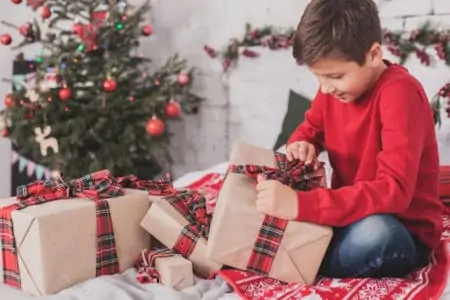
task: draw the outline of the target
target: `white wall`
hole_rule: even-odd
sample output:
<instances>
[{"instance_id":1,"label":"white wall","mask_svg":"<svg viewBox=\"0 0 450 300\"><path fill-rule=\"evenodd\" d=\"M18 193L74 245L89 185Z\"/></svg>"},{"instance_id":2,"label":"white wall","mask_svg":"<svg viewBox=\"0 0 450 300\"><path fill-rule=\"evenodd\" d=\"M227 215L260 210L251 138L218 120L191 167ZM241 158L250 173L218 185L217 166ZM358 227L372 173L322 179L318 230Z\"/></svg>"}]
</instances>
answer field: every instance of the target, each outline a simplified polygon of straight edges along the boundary
<instances>
[{"instance_id":1,"label":"white wall","mask_svg":"<svg viewBox=\"0 0 450 300\"><path fill-rule=\"evenodd\" d=\"M259 26L271 24L280 27L295 26L308 0L264 0L254 1L234 0L220 1L198 0L183 1L175 0L154 0L153 9L149 17L155 28L155 34L150 38L143 40L142 51L154 59L157 65L176 52L198 68L196 91L208 99L198 116L186 116L184 122L177 122L171 127L175 134L172 145L175 162L175 176L191 170L201 169L226 160L233 142L238 139L246 139L254 143L269 147L273 145L284 115L288 89L291 88L310 97L316 88L316 82L305 69L295 66L288 51L273 52L265 50L258 50L263 55L255 60L243 59L235 70L231 71L229 78L224 78L219 61L210 59L203 50L205 43L219 49L224 46L230 38L242 36L246 22ZM391 29L414 29L422 22L429 19L450 26L450 0L375 0L379 5L383 25ZM450 78L450 69L438 63L434 68L424 67L415 58L406 64L411 72L421 79L430 98L444 82ZM3 1L0 5L0 19L19 25L30 20L32 15L24 5L15 6L9 1ZM6 139L0 139L0 168L2 175L0 182L0 197L9 194L10 146ZM12 61L15 55L8 47L0 46L0 78L10 78L12 71ZM442 162L450 163L450 127L448 123L438 132ZM0 94L1 100L9 90L10 84L0 82ZM261 125L270 125L270 129L262 131ZM7 31L5 27L1 25L0 33ZM26 53L32 56L33 50Z\"/></svg>"}]
</instances>

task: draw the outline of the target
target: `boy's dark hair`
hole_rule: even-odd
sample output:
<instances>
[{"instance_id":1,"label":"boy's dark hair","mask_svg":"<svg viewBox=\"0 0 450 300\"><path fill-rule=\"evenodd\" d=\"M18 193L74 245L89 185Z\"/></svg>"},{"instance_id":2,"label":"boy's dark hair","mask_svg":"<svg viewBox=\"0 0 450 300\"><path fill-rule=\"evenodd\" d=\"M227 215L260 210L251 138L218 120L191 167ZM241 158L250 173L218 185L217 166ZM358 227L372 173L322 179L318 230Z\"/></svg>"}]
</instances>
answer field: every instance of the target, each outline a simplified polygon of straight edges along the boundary
<instances>
[{"instance_id":1,"label":"boy's dark hair","mask_svg":"<svg viewBox=\"0 0 450 300\"><path fill-rule=\"evenodd\" d=\"M293 55L299 65L311 65L319 59L326 57L342 58L347 60L354 61L361 65L364 64L366 55L374 43L377 42L381 44L382 40L382 31L377 7L373 0L311 0L308 4L301 18L293 40Z\"/></svg>"}]
</instances>

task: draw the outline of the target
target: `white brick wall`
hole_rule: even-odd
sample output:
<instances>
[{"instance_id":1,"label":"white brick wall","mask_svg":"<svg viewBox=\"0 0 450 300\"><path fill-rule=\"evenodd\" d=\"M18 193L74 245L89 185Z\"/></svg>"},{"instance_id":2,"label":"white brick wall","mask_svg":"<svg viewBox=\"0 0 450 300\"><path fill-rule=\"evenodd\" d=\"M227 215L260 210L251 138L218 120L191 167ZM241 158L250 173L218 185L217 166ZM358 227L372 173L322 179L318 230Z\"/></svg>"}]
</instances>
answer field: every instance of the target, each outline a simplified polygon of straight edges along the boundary
<instances>
[{"instance_id":1,"label":"white brick wall","mask_svg":"<svg viewBox=\"0 0 450 300\"><path fill-rule=\"evenodd\" d=\"M177 51L199 67L201 74L198 92L209 98L202 110L202 116L199 120L193 117L180 126L174 142L174 152L176 156L175 174L180 174L189 170L201 169L226 160L232 143L238 139L243 139L259 145L270 147L274 144L286 107L288 89L291 88L311 97L316 87L316 81L306 69L299 68L293 64L289 51L274 52L263 49L258 51L263 55L256 60L242 59L237 69L233 70L226 81L228 88L222 88L221 67L218 61L211 60L203 53L202 46L207 44L217 48L223 47L231 37L241 37L246 22L258 26L270 24L280 27L295 26L308 0L262 0L257 2L237 0L220 1L194 0L183 2L176 0L163 0L155 4L152 16L156 29L157 38L146 45L162 57L173 51ZM415 29L427 20L439 23L441 27L450 27L450 0L375 0L378 4L383 26L392 30ZM432 68L423 66L413 57L405 66L422 81L429 96L433 95L443 83L450 79L450 68L439 62ZM450 126L447 121L438 133L442 163L450 163ZM163 53L157 48L164 44ZM207 119L209 115L221 117Z\"/></svg>"}]
</instances>

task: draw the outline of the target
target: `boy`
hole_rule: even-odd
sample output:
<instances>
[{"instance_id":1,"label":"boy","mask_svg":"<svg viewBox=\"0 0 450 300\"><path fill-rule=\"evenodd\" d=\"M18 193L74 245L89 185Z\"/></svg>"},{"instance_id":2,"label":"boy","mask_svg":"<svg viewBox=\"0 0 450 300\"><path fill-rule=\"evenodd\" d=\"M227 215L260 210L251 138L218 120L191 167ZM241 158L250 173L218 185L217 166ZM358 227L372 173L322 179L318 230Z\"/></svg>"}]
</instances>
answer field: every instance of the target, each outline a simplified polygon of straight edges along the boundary
<instances>
[{"instance_id":1,"label":"boy","mask_svg":"<svg viewBox=\"0 0 450 300\"><path fill-rule=\"evenodd\" d=\"M289 159L299 159L317 167L317 154L326 147L333 170L332 188L309 191L296 191L275 181L260 180L257 187L258 191L257 207L263 213L278 217L333 226L334 236L319 272L326 277L401 277L426 264L429 254L439 243L442 230L441 218L443 207L438 198L438 178L439 166L437 146L432 114L427 97L420 83L401 66L384 60L381 47L382 33L377 8L373 0L311 0L301 19L294 39L293 54L297 63L306 65L317 77L320 87L310 109L305 115L305 121L300 124L287 143L287 155Z\"/></svg>"}]
</instances>

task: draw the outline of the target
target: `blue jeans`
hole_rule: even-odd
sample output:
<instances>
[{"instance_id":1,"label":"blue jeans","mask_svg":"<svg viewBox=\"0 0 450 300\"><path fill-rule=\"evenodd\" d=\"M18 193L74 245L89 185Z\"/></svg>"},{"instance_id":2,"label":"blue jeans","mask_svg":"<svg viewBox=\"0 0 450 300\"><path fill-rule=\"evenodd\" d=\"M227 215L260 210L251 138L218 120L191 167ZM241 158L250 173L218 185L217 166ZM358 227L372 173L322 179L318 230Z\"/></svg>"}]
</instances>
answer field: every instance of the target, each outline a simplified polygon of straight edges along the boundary
<instances>
[{"instance_id":1,"label":"blue jeans","mask_svg":"<svg viewBox=\"0 0 450 300\"><path fill-rule=\"evenodd\" d=\"M417 239L411 235L402 223L394 215L372 215L356 222L348 226L339 228L334 228L334 235L328 249L321 267L320 275L334 278L357 277L403 277L416 269L425 265L428 261L429 250Z\"/></svg>"}]
</instances>

